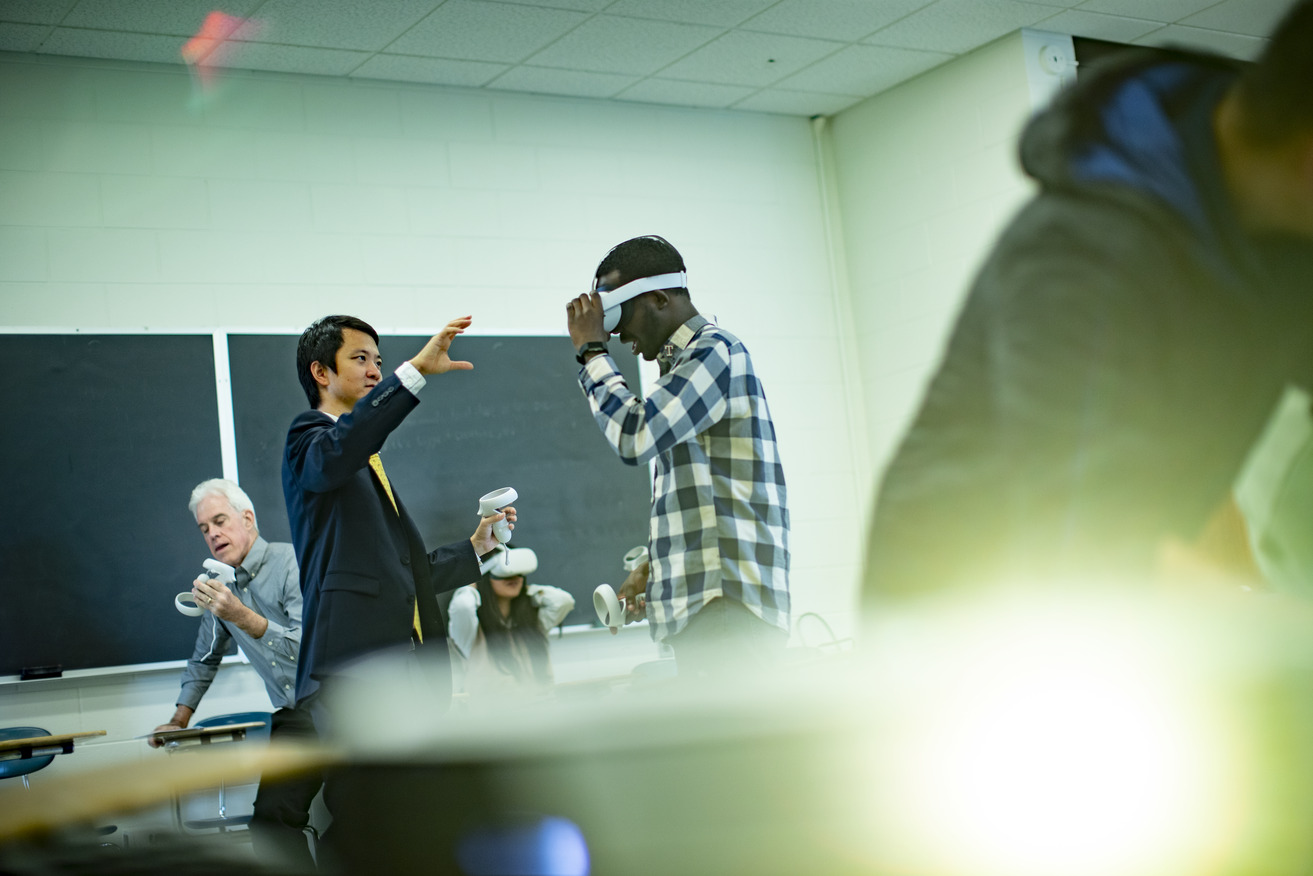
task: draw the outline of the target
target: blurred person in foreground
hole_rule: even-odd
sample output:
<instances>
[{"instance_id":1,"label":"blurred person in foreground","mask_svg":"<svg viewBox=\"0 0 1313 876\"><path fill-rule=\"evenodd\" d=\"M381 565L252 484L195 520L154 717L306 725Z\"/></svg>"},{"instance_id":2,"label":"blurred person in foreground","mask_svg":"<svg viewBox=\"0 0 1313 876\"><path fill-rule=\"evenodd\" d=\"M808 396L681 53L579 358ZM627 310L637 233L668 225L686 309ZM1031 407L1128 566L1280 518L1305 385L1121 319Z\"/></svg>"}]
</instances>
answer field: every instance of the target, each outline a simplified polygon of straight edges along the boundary
<instances>
[{"instance_id":1,"label":"blurred person in foreground","mask_svg":"<svg viewBox=\"0 0 1313 876\"><path fill-rule=\"evenodd\" d=\"M1244 459L1288 383L1308 386L1313 375L1313 47L1313 2L1295 3L1253 67L1194 53L1137 51L1095 66L1028 124L1021 142L1021 162L1041 190L1006 229L977 278L914 421L884 474L867 552L866 604L945 592L1160 580L1174 568L1227 570L1202 539L1206 532L1234 529L1230 490Z\"/></svg>"}]
</instances>

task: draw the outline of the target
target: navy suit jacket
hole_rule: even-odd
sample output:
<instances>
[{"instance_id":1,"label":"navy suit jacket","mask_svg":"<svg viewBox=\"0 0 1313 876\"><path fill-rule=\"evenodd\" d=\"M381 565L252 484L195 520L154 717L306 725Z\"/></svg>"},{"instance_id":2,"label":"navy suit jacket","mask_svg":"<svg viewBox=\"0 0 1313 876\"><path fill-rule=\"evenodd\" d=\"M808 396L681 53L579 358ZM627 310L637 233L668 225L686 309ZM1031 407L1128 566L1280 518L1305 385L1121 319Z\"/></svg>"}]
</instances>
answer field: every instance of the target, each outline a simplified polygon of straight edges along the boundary
<instances>
[{"instance_id":1,"label":"navy suit jacket","mask_svg":"<svg viewBox=\"0 0 1313 876\"><path fill-rule=\"evenodd\" d=\"M435 594L479 579L479 560L468 538L427 553L422 539L394 486L396 510L367 462L389 435L419 403L395 374L386 378L337 421L315 409L296 416L289 429L282 469L283 486L300 575L303 598L303 640L297 671L297 702L303 705L344 662L377 650L410 642L417 596L425 647L435 647L445 660L446 637Z\"/></svg>"}]
</instances>

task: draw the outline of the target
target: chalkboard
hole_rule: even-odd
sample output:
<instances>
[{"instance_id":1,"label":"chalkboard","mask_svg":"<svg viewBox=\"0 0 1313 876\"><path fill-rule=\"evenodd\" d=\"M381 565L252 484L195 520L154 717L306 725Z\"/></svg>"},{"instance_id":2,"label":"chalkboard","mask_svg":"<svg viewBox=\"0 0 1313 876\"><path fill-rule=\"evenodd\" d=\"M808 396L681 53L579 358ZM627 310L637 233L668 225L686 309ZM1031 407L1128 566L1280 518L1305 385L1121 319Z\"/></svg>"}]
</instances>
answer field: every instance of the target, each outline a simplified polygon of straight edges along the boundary
<instances>
[{"instance_id":1,"label":"chalkboard","mask_svg":"<svg viewBox=\"0 0 1313 876\"><path fill-rule=\"evenodd\" d=\"M0 675L18 675L26 667L58 665L67 670L188 658L196 636L196 621L175 611L172 595L186 588L208 554L185 506L195 484L222 471L212 336L3 334L7 357L20 368L21 384L13 387L6 400L6 425L0 432L0 456L6 467L6 499L0 512Z\"/></svg>"},{"instance_id":2,"label":"chalkboard","mask_svg":"<svg viewBox=\"0 0 1313 876\"><path fill-rule=\"evenodd\" d=\"M25 668L59 665L64 671L180 660L191 656L197 622L176 612L171 597L188 586L208 553L185 506L193 486L222 472L213 342L210 334L3 334L7 348L24 369L23 391L11 393L0 449L8 470L8 499L0 513L0 675L20 675ZM650 496L648 468L623 466L600 435L576 382L577 365L564 337L472 337L457 339L456 356L473 362L476 370L434 377L421 394L421 404L391 437L383 450L390 477L432 548L467 536L475 529L477 497L498 487L515 486L522 519L514 542L537 551L541 568L530 580L570 590L578 603L565 623L595 623L590 592L600 582L619 583L623 553L646 540ZM295 375L295 335L232 335L227 337L239 480L255 504L262 535L272 542L290 540L279 471L287 425L307 404ZM388 370L420 349L424 337L384 337L380 346ZM634 359L619 357L630 386L640 386Z\"/></svg>"},{"instance_id":3,"label":"chalkboard","mask_svg":"<svg viewBox=\"0 0 1313 876\"><path fill-rule=\"evenodd\" d=\"M591 594L598 583L623 581L622 556L633 546L646 543L650 502L649 468L624 466L601 435L577 383L578 366L567 338L559 337L460 336L452 346L453 357L473 362L474 370L431 377L420 395L421 403L387 441L382 453L390 480L417 523L430 549L469 536L477 524L477 499L485 493L508 485L517 489L519 519L513 544L535 550L540 567L530 582L564 588L576 596L576 607L564 623L596 623ZM281 464L287 428L294 416L309 407L295 373L295 335L229 335L228 342L240 482L255 505L261 533L269 541L291 540L281 485ZM384 337L379 340L385 374L419 351L428 337ZM631 387L640 387L636 360L624 354L617 359Z\"/></svg>"}]
</instances>

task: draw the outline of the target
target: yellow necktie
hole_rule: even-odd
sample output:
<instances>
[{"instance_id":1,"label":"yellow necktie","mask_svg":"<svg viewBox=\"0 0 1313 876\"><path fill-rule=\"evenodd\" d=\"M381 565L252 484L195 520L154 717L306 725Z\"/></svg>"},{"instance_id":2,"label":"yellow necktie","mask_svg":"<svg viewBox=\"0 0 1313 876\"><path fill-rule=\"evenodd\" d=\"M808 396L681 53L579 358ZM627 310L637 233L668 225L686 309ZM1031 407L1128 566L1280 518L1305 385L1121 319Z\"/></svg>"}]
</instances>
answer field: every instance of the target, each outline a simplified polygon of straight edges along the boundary
<instances>
[{"instance_id":1,"label":"yellow necktie","mask_svg":"<svg viewBox=\"0 0 1313 876\"><path fill-rule=\"evenodd\" d=\"M368 459L371 468L377 476L396 512L399 516L399 510L387 476L384 470L379 454L375 453ZM422 644L422 629L418 609L418 598L414 606L414 616L413 621L414 631Z\"/></svg>"}]
</instances>

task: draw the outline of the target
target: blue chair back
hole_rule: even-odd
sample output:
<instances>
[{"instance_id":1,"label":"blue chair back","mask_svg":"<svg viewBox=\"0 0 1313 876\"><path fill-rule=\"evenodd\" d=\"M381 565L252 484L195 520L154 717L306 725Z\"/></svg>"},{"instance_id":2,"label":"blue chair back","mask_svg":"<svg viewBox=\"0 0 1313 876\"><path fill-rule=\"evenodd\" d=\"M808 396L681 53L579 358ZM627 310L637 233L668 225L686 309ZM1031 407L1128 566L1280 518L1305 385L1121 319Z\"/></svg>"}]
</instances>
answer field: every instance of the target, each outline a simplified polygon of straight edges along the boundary
<instances>
[{"instance_id":1,"label":"blue chair back","mask_svg":"<svg viewBox=\"0 0 1313 876\"><path fill-rule=\"evenodd\" d=\"M201 830L218 829L220 833L226 833L235 828L246 828L252 819L254 813L245 811L229 816L227 801L228 790L225 783L220 782L217 796L217 817L187 818L183 812L183 801L175 797L175 802L178 818L184 828ZM258 711L217 715L193 723L191 727L211 727L254 722L264 722L264 726L247 730L245 742L269 742L273 713ZM245 810L247 805L243 802L240 808Z\"/></svg>"},{"instance_id":2,"label":"blue chair back","mask_svg":"<svg viewBox=\"0 0 1313 876\"><path fill-rule=\"evenodd\" d=\"M268 741L270 736L272 717L272 713L263 711L232 713L210 717L193 723L192 727L212 727L243 723L264 722L264 727L252 728L247 731L246 737L247 741Z\"/></svg>"},{"instance_id":3,"label":"blue chair back","mask_svg":"<svg viewBox=\"0 0 1313 876\"><path fill-rule=\"evenodd\" d=\"M47 766L53 761L54 755L44 755L38 757L0 760L0 779L18 777L40 770ZM14 727L0 728L0 741L5 741L32 737L49 736L49 732L43 728L31 726L16 726Z\"/></svg>"}]
</instances>

